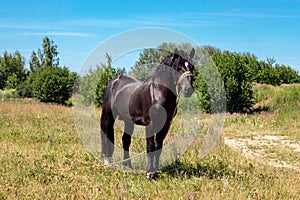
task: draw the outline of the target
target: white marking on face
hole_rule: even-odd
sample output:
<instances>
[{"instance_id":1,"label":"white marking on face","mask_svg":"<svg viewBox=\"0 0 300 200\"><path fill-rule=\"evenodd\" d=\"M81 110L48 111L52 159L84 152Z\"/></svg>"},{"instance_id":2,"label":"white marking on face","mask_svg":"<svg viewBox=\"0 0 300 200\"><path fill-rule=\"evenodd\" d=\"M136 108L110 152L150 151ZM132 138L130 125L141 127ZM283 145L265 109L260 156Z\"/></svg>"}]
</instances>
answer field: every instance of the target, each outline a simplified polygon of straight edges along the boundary
<instances>
[{"instance_id":1,"label":"white marking on face","mask_svg":"<svg viewBox=\"0 0 300 200\"><path fill-rule=\"evenodd\" d=\"M187 68L189 64L186 60L185 65L186 69Z\"/></svg>"}]
</instances>

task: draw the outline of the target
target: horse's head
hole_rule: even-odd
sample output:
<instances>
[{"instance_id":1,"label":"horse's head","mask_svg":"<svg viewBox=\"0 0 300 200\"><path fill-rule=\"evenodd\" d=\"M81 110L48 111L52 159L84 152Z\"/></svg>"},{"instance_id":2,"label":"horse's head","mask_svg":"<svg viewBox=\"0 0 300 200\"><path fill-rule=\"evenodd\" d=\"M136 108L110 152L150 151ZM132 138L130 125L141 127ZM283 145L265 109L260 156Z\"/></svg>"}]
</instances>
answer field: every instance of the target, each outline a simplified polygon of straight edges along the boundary
<instances>
[{"instance_id":1,"label":"horse's head","mask_svg":"<svg viewBox=\"0 0 300 200\"><path fill-rule=\"evenodd\" d=\"M178 72L175 78L176 90L177 94L182 93L185 97L189 97L193 94L194 90L192 82L195 80L193 74L194 69L194 65L191 63L193 58L195 54L195 49L193 48L188 56L186 54L182 52L178 52L177 48L171 57L172 61L172 67Z\"/></svg>"}]
</instances>

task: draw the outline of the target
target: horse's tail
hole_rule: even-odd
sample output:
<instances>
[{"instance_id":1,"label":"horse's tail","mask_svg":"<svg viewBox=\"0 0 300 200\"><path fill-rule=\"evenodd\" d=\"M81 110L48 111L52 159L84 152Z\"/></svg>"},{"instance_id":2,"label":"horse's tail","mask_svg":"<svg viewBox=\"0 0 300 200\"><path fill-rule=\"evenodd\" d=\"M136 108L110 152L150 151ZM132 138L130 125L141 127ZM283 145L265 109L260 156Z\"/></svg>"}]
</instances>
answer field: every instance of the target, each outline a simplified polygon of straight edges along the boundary
<instances>
[{"instance_id":1,"label":"horse's tail","mask_svg":"<svg viewBox=\"0 0 300 200\"><path fill-rule=\"evenodd\" d=\"M114 105L114 89L116 84L120 77L121 76L118 76L110 81L106 87L104 91L103 103L101 117L100 128L101 134L101 138L102 156L109 157L111 157L113 152L114 136L114 130L113 128L115 120L114 118L112 109Z\"/></svg>"}]
</instances>

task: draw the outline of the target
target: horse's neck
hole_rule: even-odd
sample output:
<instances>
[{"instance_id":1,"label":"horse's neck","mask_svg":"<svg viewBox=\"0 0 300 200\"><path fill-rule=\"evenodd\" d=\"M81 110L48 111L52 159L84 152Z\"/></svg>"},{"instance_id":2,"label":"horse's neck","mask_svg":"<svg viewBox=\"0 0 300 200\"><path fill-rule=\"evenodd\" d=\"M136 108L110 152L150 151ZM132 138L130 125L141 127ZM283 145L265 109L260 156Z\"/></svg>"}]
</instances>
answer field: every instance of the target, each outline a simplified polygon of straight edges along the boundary
<instances>
[{"instance_id":1,"label":"horse's neck","mask_svg":"<svg viewBox=\"0 0 300 200\"><path fill-rule=\"evenodd\" d=\"M176 89L175 74L176 74L174 69L170 67L166 66L160 66L160 67L153 76L151 80L152 83L154 83L158 84L164 88L167 97L168 96L174 96L174 97L176 101Z\"/></svg>"}]
</instances>

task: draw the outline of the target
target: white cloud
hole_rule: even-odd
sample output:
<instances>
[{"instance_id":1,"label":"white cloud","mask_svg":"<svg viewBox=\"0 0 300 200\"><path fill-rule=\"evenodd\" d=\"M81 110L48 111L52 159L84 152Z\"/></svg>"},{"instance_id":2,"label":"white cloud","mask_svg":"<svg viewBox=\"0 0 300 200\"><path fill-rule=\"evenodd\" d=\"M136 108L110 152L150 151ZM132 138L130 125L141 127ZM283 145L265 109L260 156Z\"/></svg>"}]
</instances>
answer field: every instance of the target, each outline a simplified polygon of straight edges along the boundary
<instances>
[{"instance_id":1,"label":"white cloud","mask_svg":"<svg viewBox=\"0 0 300 200\"><path fill-rule=\"evenodd\" d=\"M64 28L56 23L52 23L48 22L48 23L36 21L37 20L20 20L4 19L0 19L0 28L3 29L17 29L36 30L59 30Z\"/></svg>"},{"instance_id":2,"label":"white cloud","mask_svg":"<svg viewBox=\"0 0 300 200\"><path fill-rule=\"evenodd\" d=\"M89 37L93 36L93 34L77 32L25 32L18 35L22 35L39 36L62 36L79 37Z\"/></svg>"}]
</instances>

